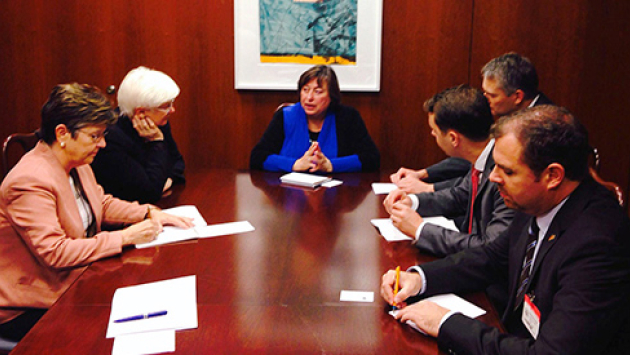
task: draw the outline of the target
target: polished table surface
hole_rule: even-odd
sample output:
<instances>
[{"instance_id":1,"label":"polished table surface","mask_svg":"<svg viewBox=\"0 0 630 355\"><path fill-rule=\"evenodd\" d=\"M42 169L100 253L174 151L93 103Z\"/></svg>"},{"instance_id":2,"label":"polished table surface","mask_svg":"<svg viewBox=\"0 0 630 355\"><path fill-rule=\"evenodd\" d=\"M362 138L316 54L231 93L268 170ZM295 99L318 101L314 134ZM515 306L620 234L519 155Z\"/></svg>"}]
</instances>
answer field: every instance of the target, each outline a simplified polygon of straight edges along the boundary
<instances>
[{"instance_id":1,"label":"polished table surface","mask_svg":"<svg viewBox=\"0 0 630 355\"><path fill-rule=\"evenodd\" d=\"M257 229L253 232L185 242L145 249L125 249L121 255L93 263L18 345L11 354L111 354L113 340L105 338L113 294L117 288L189 275L196 275L199 328L176 332L176 354L236 353L305 354L440 354L436 341L393 319L379 293L381 277L385 271L400 265L404 268L431 260L430 256L420 254L409 242L387 243L370 223L370 219L388 216L381 205L383 198L371 192L371 182L386 181L386 174L370 173L336 175L344 184L334 188L303 189L279 184L279 173L209 170L187 174L187 185L176 187L171 195L158 204L164 208L182 205L195 205L209 224L247 220ZM483 293L463 296L490 312L480 318L487 323L498 327L498 317ZM340 302L340 290L374 291L374 303Z\"/></svg>"}]
</instances>

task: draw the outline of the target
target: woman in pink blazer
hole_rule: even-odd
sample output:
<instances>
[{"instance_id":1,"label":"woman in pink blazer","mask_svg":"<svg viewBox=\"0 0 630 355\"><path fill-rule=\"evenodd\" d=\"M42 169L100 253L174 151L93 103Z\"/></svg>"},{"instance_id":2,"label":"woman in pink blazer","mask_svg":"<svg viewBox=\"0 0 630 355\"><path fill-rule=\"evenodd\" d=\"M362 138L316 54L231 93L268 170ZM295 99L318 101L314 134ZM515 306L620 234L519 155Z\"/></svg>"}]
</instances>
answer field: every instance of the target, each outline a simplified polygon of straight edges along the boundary
<instances>
[{"instance_id":1,"label":"woman in pink blazer","mask_svg":"<svg viewBox=\"0 0 630 355\"><path fill-rule=\"evenodd\" d=\"M89 165L99 150L105 146L106 128L116 122L108 101L96 87L74 83L59 85L54 88L42 110L41 140L33 150L27 153L5 178L0 188L0 337L18 341L85 269L88 264L99 259L121 253L123 247L153 240L165 224L187 228L193 225L189 219L168 215L154 206L122 201L104 193L96 181ZM111 232L101 231L103 224L127 228Z\"/></svg>"}]
</instances>

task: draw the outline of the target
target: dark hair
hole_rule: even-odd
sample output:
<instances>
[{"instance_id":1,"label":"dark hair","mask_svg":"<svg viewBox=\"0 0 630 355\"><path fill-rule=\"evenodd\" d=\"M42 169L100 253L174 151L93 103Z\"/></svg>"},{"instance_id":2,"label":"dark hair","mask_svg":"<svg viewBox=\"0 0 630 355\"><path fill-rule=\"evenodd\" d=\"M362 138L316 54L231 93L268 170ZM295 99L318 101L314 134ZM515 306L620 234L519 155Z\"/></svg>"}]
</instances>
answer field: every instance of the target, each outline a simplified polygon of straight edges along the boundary
<instances>
[{"instance_id":1,"label":"dark hair","mask_svg":"<svg viewBox=\"0 0 630 355\"><path fill-rule=\"evenodd\" d=\"M341 93L337 77L334 71L331 67L324 65L317 65L304 72L300 77L298 83L298 96L305 85L311 80L316 78L317 82L320 87L326 85L331 102L330 101L329 110L336 110L341 101ZM298 99L299 102L299 95Z\"/></svg>"},{"instance_id":2,"label":"dark hair","mask_svg":"<svg viewBox=\"0 0 630 355\"><path fill-rule=\"evenodd\" d=\"M441 131L445 132L450 129L458 132L470 140L478 142L488 139L490 130L493 123L493 117L488 103L481 90L465 85L458 86L449 88L436 94L431 98L425 101L423 107L424 111L435 114L435 123Z\"/></svg>"},{"instance_id":3,"label":"dark hair","mask_svg":"<svg viewBox=\"0 0 630 355\"><path fill-rule=\"evenodd\" d=\"M54 87L47 101L43 106L41 112L42 119L41 124L40 135L45 143L52 144L56 139L55 130L57 126L61 124L65 125L74 137L77 130L83 127L91 125L111 125L117 122L117 118L112 111L112 107L109 101L101 92L98 88L87 84L69 83L71 84L61 84Z\"/></svg>"},{"instance_id":4,"label":"dark hair","mask_svg":"<svg viewBox=\"0 0 630 355\"><path fill-rule=\"evenodd\" d=\"M591 149L588 143L588 134L584 126L565 108L549 105L541 105L515 112L499 119L492 129L492 133L495 138L499 138L510 133L515 135L523 147L522 161L538 176L552 163L558 163L564 167L566 178L575 181L580 181L588 175L588 158L591 153Z\"/></svg>"},{"instance_id":5,"label":"dark hair","mask_svg":"<svg viewBox=\"0 0 630 355\"><path fill-rule=\"evenodd\" d=\"M538 93L538 88L539 82L537 73L535 67L529 59L514 52L511 52L490 60L481 70L482 77L496 80L500 87L505 91L506 95L510 95L519 89L523 91L525 99L533 99Z\"/></svg>"}]
</instances>

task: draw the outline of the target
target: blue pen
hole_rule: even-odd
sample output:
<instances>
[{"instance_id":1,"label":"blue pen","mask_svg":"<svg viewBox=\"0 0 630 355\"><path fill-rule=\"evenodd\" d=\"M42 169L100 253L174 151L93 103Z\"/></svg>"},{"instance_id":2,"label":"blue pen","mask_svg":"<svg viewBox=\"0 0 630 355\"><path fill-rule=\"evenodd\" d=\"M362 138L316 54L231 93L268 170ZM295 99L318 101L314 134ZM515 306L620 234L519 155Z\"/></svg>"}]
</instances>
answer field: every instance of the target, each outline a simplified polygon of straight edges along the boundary
<instances>
[{"instance_id":1,"label":"blue pen","mask_svg":"<svg viewBox=\"0 0 630 355\"><path fill-rule=\"evenodd\" d=\"M115 323L120 323L137 320L152 318L160 316L163 316L167 314L167 313L166 309L162 311L154 312L146 314L136 315L124 318L119 319L112 321Z\"/></svg>"}]
</instances>

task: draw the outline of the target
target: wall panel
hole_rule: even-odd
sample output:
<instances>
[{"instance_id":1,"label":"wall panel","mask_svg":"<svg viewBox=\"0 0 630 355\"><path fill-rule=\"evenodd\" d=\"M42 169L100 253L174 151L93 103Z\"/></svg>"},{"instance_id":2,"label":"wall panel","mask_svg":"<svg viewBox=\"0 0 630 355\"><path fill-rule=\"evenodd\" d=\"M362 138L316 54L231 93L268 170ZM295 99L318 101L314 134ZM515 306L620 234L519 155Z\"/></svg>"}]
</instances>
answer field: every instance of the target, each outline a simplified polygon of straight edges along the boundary
<instances>
[{"instance_id":1,"label":"wall panel","mask_svg":"<svg viewBox=\"0 0 630 355\"><path fill-rule=\"evenodd\" d=\"M622 130L624 119L622 83L629 82L627 49L624 40L629 34L624 15L630 10L627 2L583 0L532 1L518 0L383 0L382 87L380 93L344 93L343 102L358 108L382 154L383 168L392 170L400 166L422 167L444 157L431 137L421 105L432 94L449 86L467 82L480 86L479 69L489 59L510 50L516 50L530 57L539 69L543 90L558 103L568 107L584 120L592 135L594 143L603 152L603 175L627 186L630 169L628 134ZM190 168L217 167L247 168L250 150L260 137L278 103L296 101L295 92L239 91L234 89L233 1L164 0L158 3L148 0L98 2L73 0L5 0L0 2L0 79L4 89L0 91L3 113L0 137L12 132L33 130L39 126L39 110L51 88L58 83L74 81L91 83L103 88L111 84L118 85L127 71L139 65L157 68L171 75L183 89L172 122L174 134Z\"/></svg>"}]
</instances>

